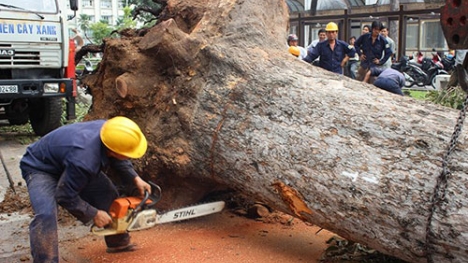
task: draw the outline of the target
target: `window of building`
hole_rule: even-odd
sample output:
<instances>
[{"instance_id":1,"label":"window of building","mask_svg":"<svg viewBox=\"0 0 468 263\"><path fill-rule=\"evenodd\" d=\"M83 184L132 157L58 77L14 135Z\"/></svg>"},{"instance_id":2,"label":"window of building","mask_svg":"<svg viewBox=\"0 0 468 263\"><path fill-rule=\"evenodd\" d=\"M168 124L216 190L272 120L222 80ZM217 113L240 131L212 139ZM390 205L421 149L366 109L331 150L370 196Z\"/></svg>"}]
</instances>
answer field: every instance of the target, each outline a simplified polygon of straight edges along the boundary
<instances>
[{"instance_id":1,"label":"window of building","mask_svg":"<svg viewBox=\"0 0 468 263\"><path fill-rule=\"evenodd\" d=\"M431 52L432 49L436 49L438 51L443 51L448 50L448 46L438 19L417 19L409 18L407 22L408 22L406 29L406 45L405 49L406 51L405 55L412 55L416 52L420 51L426 55Z\"/></svg>"},{"instance_id":2,"label":"window of building","mask_svg":"<svg viewBox=\"0 0 468 263\"><path fill-rule=\"evenodd\" d=\"M126 4L125 0L119 0L118 3L118 7L119 9L125 7L126 5Z\"/></svg>"},{"instance_id":3,"label":"window of building","mask_svg":"<svg viewBox=\"0 0 468 263\"><path fill-rule=\"evenodd\" d=\"M110 8L112 7L112 3L111 0L101 0L101 8Z\"/></svg>"},{"instance_id":4,"label":"window of building","mask_svg":"<svg viewBox=\"0 0 468 263\"><path fill-rule=\"evenodd\" d=\"M418 46L419 40L419 25L418 21L414 20L408 22L406 30L406 49L405 49L407 53L404 55L413 55L413 53L418 51L419 49L419 44Z\"/></svg>"},{"instance_id":5,"label":"window of building","mask_svg":"<svg viewBox=\"0 0 468 263\"><path fill-rule=\"evenodd\" d=\"M92 0L83 0L82 3L83 3L83 7L93 7L94 1Z\"/></svg>"},{"instance_id":6,"label":"window of building","mask_svg":"<svg viewBox=\"0 0 468 263\"><path fill-rule=\"evenodd\" d=\"M311 0L305 0L304 3L304 9L307 11L309 11L311 6Z\"/></svg>"},{"instance_id":7,"label":"window of building","mask_svg":"<svg viewBox=\"0 0 468 263\"><path fill-rule=\"evenodd\" d=\"M421 22L421 50L432 50L433 48L437 50L443 50L448 49L439 20L427 20Z\"/></svg>"},{"instance_id":8,"label":"window of building","mask_svg":"<svg viewBox=\"0 0 468 263\"><path fill-rule=\"evenodd\" d=\"M111 24L112 16L101 16L101 20L105 21L109 24Z\"/></svg>"}]
</instances>

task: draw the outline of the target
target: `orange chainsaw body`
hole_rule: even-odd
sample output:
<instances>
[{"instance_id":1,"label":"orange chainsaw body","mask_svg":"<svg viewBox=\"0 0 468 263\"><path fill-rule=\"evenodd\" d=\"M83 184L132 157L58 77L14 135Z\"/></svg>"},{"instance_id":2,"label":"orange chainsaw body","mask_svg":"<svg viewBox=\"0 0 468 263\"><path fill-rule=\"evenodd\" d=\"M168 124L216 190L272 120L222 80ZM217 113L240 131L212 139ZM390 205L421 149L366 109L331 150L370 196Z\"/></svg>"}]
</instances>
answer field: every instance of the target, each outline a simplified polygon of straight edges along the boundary
<instances>
[{"instance_id":1,"label":"orange chainsaw body","mask_svg":"<svg viewBox=\"0 0 468 263\"><path fill-rule=\"evenodd\" d=\"M131 216L133 211L140 205L143 199L136 197L120 197L122 198L115 199L111 205L109 212L112 219L112 223L108 227L99 229L94 227L92 228L92 232L98 235L102 235L102 236L119 234L127 232L128 226L133 222L129 217ZM144 203L150 204L152 200L148 200Z\"/></svg>"},{"instance_id":2,"label":"orange chainsaw body","mask_svg":"<svg viewBox=\"0 0 468 263\"><path fill-rule=\"evenodd\" d=\"M109 210L109 212L110 216L114 219L126 218L128 214L129 210L133 210L141 203L142 199L137 197L122 197L113 201ZM146 202L148 203L151 201L149 200Z\"/></svg>"}]
</instances>

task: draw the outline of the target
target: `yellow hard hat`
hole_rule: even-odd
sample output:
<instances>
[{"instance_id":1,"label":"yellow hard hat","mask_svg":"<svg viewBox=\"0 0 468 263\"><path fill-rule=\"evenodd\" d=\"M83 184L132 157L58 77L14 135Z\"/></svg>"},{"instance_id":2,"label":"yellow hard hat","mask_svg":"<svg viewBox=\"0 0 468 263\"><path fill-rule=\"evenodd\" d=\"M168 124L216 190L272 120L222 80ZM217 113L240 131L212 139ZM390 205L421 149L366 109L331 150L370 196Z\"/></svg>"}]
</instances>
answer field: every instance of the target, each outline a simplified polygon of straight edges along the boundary
<instances>
[{"instance_id":1,"label":"yellow hard hat","mask_svg":"<svg viewBox=\"0 0 468 263\"><path fill-rule=\"evenodd\" d=\"M290 46L289 48L289 52L293 55L297 57L300 55L300 49L296 46Z\"/></svg>"},{"instance_id":2,"label":"yellow hard hat","mask_svg":"<svg viewBox=\"0 0 468 263\"><path fill-rule=\"evenodd\" d=\"M329 22L326 26L325 30L328 31L338 31L338 26L337 24L333 22Z\"/></svg>"},{"instance_id":3,"label":"yellow hard hat","mask_svg":"<svg viewBox=\"0 0 468 263\"><path fill-rule=\"evenodd\" d=\"M121 116L117 116L106 121L100 131L100 137L105 146L110 150L118 154L131 158L139 158L144 155L147 149L147 140L137 124L129 118Z\"/></svg>"}]
</instances>

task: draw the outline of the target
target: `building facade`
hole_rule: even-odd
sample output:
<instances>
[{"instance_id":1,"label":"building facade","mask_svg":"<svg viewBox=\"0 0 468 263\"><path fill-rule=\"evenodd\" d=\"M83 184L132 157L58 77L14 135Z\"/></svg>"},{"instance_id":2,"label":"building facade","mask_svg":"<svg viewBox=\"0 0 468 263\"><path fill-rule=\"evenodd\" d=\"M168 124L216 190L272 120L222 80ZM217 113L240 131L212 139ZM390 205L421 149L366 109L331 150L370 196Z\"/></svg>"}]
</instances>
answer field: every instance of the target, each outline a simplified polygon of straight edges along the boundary
<instances>
[{"instance_id":1,"label":"building facade","mask_svg":"<svg viewBox=\"0 0 468 263\"><path fill-rule=\"evenodd\" d=\"M411 55L419 51L427 55L434 49L441 53L448 52L448 47L440 23L440 7L444 5L446 1L402 0L398 1L380 0L356 0L352 1L336 0L287 0L290 11L290 33L298 34L301 45L306 46L317 38L317 32L329 22L336 22L340 27L339 38L346 41L352 36L359 37L364 25L369 25L374 21L380 21L387 26L390 32L389 36L396 42L398 58L404 55ZM300 5L304 6L304 10L298 10Z\"/></svg>"},{"instance_id":2,"label":"building facade","mask_svg":"<svg viewBox=\"0 0 468 263\"><path fill-rule=\"evenodd\" d=\"M70 27L78 29L79 27L79 18L81 14L87 14L90 18L90 22L93 23L103 20L107 21L109 25L116 25L117 20L124 16L123 8L126 4L125 0L80 0L79 3L80 4L79 9L76 13L75 17L73 17L75 14L70 10L68 12L68 17L72 18L69 22Z\"/></svg>"}]
</instances>

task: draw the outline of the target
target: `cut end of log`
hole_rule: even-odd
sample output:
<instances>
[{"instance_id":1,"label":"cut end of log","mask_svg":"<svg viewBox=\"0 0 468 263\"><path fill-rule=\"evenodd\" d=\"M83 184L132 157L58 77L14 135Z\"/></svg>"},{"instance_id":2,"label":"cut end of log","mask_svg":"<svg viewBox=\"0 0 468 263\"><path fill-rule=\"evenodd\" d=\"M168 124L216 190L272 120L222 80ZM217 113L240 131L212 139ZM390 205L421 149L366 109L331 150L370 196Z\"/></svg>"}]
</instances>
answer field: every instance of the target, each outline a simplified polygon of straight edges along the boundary
<instances>
[{"instance_id":1,"label":"cut end of log","mask_svg":"<svg viewBox=\"0 0 468 263\"><path fill-rule=\"evenodd\" d=\"M269 212L268 208L261 204L255 204L247 209L247 216L250 218L255 218L253 219L265 217L269 215L270 214L270 210Z\"/></svg>"},{"instance_id":2,"label":"cut end of log","mask_svg":"<svg viewBox=\"0 0 468 263\"><path fill-rule=\"evenodd\" d=\"M294 213L297 217L302 218L302 213L312 214L312 210L308 208L307 204L303 201L301 194L295 190L295 189L288 186L281 182L276 182L272 184L280 195L284 202L288 204L290 208Z\"/></svg>"},{"instance_id":3,"label":"cut end of log","mask_svg":"<svg viewBox=\"0 0 468 263\"><path fill-rule=\"evenodd\" d=\"M116 90L117 94L122 98L125 98L127 96L128 90L127 84L125 80L120 77L119 77L115 79Z\"/></svg>"}]
</instances>

